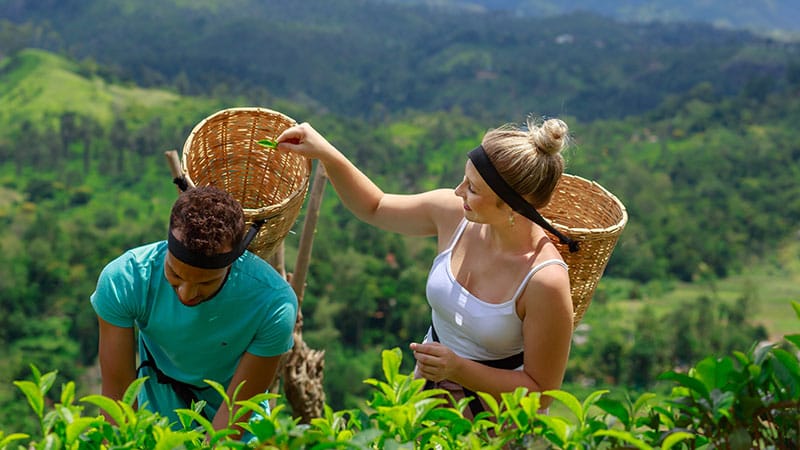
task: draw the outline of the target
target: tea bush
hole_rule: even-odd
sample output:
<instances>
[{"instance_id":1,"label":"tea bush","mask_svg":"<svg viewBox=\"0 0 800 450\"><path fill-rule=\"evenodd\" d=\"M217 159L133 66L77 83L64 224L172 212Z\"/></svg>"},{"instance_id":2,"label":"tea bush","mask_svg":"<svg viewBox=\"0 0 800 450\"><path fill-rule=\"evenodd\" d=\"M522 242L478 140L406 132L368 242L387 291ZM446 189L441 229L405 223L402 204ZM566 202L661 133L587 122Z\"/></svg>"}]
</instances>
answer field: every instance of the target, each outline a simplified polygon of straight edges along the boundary
<instances>
[{"instance_id":1,"label":"tea bush","mask_svg":"<svg viewBox=\"0 0 800 450\"><path fill-rule=\"evenodd\" d=\"M717 448L736 449L767 448L782 449L797 448L800 443L800 334L790 334L779 344L754 344L749 350L722 357L707 357L685 372L669 371L660 377L675 384L670 394L663 399L649 392L632 399L623 394L623 400L613 399L608 390L594 391L581 401L569 392L557 390L543 392L558 403L547 415L539 411L541 394L518 389L497 399L479 392L490 408L471 421L463 417L468 398L448 407L446 390L423 390L424 381L400 372L402 353L398 348L382 351L383 379L368 379L364 382L373 388L372 397L361 409L335 411L326 405L323 416L301 425L281 403L268 411L264 401L280 398L275 394L263 394L244 400L228 398L222 385L208 381L225 399L224 407L240 406L225 430L214 430L210 422L199 414L201 405L178 411L179 423L170 425L167 419L144 409L134 410L133 404L144 379L136 379L119 401L91 394L76 401L74 382L63 384L58 402L48 400L57 372L42 373L34 366L31 379L14 383L24 394L41 427L37 436L0 431L0 449L247 449L512 449L535 448L581 449L682 449ZM251 436L245 441L232 438L239 426ZM800 302L791 303L800 319ZM251 412L251 420L242 419Z\"/></svg>"}]
</instances>

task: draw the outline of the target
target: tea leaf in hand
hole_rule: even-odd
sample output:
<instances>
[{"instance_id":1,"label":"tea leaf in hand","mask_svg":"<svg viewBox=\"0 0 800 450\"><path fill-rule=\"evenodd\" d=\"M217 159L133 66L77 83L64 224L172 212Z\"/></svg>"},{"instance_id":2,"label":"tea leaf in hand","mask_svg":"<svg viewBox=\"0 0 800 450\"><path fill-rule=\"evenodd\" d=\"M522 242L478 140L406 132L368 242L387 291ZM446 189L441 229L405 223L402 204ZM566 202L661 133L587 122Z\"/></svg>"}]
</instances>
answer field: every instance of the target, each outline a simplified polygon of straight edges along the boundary
<instances>
[{"instance_id":1,"label":"tea leaf in hand","mask_svg":"<svg viewBox=\"0 0 800 450\"><path fill-rule=\"evenodd\" d=\"M277 143L273 141L266 139L262 139L264 140L259 140L258 143L259 144L264 147L273 149L277 148Z\"/></svg>"}]
</instances>

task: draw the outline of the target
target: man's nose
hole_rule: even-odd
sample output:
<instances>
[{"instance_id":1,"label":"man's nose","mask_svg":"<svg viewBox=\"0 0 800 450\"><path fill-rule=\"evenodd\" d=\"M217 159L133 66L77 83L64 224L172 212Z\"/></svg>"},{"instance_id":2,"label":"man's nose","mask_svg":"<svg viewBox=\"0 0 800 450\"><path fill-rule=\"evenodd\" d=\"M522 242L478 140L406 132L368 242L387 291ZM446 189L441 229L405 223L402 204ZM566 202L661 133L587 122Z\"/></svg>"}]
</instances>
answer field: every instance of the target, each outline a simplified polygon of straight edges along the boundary
<instances>
[{"instance_id":1,"label":"man's nose","mask_svg":"<svg viewBox=\"0 0 800 450\"><path fill-rule=\"evenodd\" d=\"M177 289L177 293L179 297L182 301L189 301L195 298L198 291L197 286L193 283L188 283L184 282L179 285Z\"/></svg>"}]
</instances>

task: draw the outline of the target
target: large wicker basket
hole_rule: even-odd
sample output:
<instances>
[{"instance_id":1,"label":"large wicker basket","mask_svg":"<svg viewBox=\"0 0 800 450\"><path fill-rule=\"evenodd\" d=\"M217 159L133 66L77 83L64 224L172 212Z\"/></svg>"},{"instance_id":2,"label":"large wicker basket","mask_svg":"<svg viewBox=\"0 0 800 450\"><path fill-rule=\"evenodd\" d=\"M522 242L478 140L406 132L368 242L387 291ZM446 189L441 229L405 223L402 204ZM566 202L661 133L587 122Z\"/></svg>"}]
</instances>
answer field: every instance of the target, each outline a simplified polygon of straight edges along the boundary
<instances>
[{"instance_id":1,"label":"large wicker basket","mask_svg":"<svg viewBox=\"0 0 800 450\"><path fill-rule=\"evenodd\" d=\"M549 204L540 210L541 214L560 232L579 242L580 250L571 254L567 245L561 243L553 234L549 236L558 248L563 258L568 265L574 311L574 325L578 324L588 308L600 279L605 269L620 235L628 220L626 209L619 199L597 183L573 175L563 174Z\"/></svg>"},{"instance_id":2,"label":"large wicker basket","mask_svg":"<svg viewBox=\"0 0 800 450\"><path fill-rule=\"evenodd\" d=\"M280 133L296 123L293 119L277 111L253 107L242 107L218 111L197 124L185 142L182 153L182 168L196 186L211 185L224 189L240 202L244 210L245 220L250 224L259 220L266 219L248 249L264 259L269 258L283 240L296 221L308 191L311 168L310 159L288 152L282 152L260 145L258 141L264 139L274 141Z\"/></svg>"}]
</instances>

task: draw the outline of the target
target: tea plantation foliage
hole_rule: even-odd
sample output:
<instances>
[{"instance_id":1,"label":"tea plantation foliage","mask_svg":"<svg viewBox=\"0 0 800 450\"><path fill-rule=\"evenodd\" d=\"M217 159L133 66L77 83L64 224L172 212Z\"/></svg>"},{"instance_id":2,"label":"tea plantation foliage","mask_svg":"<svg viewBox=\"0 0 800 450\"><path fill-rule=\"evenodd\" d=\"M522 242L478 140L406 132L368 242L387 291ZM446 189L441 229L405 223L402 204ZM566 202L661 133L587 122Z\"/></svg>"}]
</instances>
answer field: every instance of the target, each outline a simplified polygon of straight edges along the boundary
<instances>
[{"instance_id":1,"label":"tea plantation foliage","mask_svg":"<svg viewBox=\"0 0 800 450\"><path fill-rule=\"evenodd\" d=\"M0 450L16 448L50 449L142 448L153 449L224 449L247 448L277 449L328 448L355 449L483 449L522 448L596 449L607 448L653 449L716 448L742 449L757 448L796 448L800 441L800 334L791 334L779 345L754 345L747 351L702 359L686 372L668 371L660 376L672 384L671 392L662 396L647 392L632 398L626 391L597 390L580 399L563 389L543 392L556 400L551 413L540 411L540 393L528 393L522 387L499 400L480 392L490 408L471 421L462 417L469 397L448 408L444 390L423 390L424 380L400 372L402 353L398 348L382 351L383 379L367 378L372 396L361 408L335 411L327 405L324 415L304 425L291 418L276 394L263 394L247 400L225 397L225 387L214 382L208 383L224 397L226 406L241 405L225 430L215 430L199 412L199 408L179 410L179 422L174 428L157 414L131 407L143 379L135 380L120 402L96 394L75 399L76 386L71 380L62 386L60 397L50 393L56 378L56 372L41 373L34 366L32 379L13 383L24 393L40 426L34 436L0 430ZM249 432L244 440L231 439L235 425ZM262 402L278 399L278 405L268 412ZM793 307L800 320L800 303L794 301ZM248 421L239 419L248 412L256 413ZM104 411L114 422L108 423L98 410Z\"/></svg>"}]
</instances>

